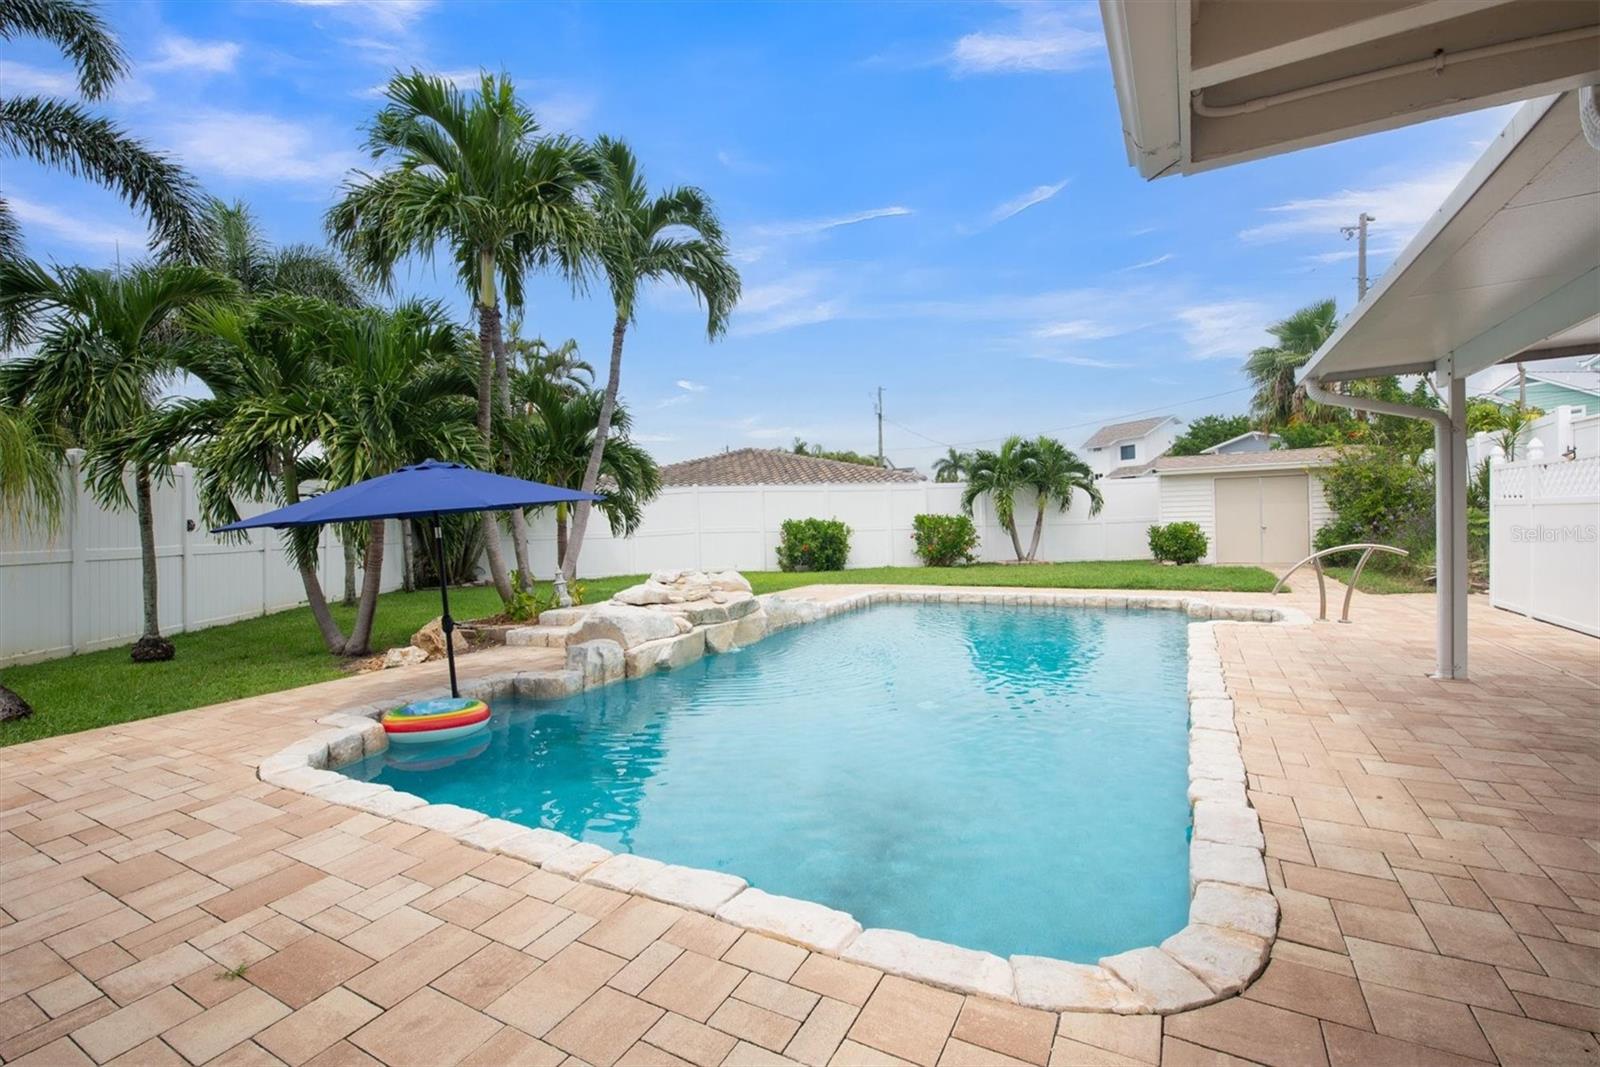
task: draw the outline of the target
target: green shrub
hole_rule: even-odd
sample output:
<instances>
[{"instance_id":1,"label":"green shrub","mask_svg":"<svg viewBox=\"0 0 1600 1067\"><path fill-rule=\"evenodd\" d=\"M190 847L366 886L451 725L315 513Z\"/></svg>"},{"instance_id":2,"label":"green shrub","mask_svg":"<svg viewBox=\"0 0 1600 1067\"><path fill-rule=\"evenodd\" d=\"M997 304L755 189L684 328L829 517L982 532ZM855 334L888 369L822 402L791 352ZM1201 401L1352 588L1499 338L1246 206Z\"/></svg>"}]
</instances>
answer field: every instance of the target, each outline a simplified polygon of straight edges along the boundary
<instances>
[{"instance_id":1,"label":"green shrub","mask_svg":"<svg viewBox=\"0 0 1600 1067\"><path fill-rule=\"evenodd\" d=\"M1315 534L1314 545L1318 551L1342 544L1372 542L1392 545L1412 552L1412 561L1380 553L1369 561L1370 568L1408 570L1416 568L1419 556L1432 551L1434 538L1434 490L1432 469L1410 455L1386 449L1348 449L1341 453L1335 465L1322 473L1324 492L1334 519ZM1334 565L1353 563L1358 554L1352 552L1345 557L1331 557L1327 562Z\"/></svg>"},{"instance_id":2,"label":"green shrub","mask_svg":"<svg viewBox=\"0 0 1600 1067\"><path fill-rule=\"evenodd\" d=\"M913 537L916 554L926 566L947 567L973 561L978 535L971 518L965 515L919 514L913 520Z\"/></svg>"},{"instance_id":3,"label":"green shrub","mask_svg":"<svg viewBox=\"0 0 1600 1067\"><path fill-rule=\"evenodd\" d=\"M844 569L848 558L850 529L844 522L834 519L788 519L781 526L781 542L777 550L780 569L784 571L835 571Z\"/></svg>"},{"instance_id":4,"label":"green shrub","mask_svg":"<svg viewBox=\"0 0 1600 1067\"><path fill-rule=\"evenodd\" d=\"M1148 530L1149 546L1153 556L1157 561L1184 564L1195 563L1205 555L1209 542L1198 525L1191 522L1175 522L1164 525L1151 525Z\"/></svg>"}]
</instances>

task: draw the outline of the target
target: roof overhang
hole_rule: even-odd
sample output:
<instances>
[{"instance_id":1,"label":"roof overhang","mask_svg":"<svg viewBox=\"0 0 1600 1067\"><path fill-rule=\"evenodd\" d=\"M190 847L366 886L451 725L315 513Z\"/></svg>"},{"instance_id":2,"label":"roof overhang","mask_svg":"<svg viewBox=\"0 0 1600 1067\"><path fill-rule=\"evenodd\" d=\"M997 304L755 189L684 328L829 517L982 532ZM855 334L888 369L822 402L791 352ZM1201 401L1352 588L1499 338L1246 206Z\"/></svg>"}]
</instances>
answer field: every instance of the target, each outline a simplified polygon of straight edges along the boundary
<instances>
[{"instance_id":1,"label":"roof overhang","mask_svg":"<svg viewBox=\"0 0 1600 1067\"><path fill-rule=\"evenodd\" d=\"M1583 0L1099 0L1130 162L1146 177L1195 172L1363 134L1600 82L1600 4Z\"/></svg>"},{"instance_id":2,"label":"roof overhang","mask_svg":"<svg viewBox=\"0 0 1600 1067\"><path fill-rule=\"evenodd\" d=\"M1574 92L1525 104L1515 115L1382 278L1305 366L1300 376L1329 382L1384 375L1444 370L1461 378L1504 361L1543 359L1600 351L1600 155L1583 137Z\"/></svg>"}]
</instances>

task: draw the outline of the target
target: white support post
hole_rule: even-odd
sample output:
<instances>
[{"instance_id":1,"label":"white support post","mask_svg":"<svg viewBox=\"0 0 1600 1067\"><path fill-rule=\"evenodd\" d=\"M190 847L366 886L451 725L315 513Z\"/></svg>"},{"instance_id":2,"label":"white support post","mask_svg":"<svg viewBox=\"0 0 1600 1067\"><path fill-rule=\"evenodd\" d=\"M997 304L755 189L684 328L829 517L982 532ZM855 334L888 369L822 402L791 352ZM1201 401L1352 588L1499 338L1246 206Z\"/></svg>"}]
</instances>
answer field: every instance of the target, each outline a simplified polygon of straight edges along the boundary
<instances>
[{"instance_id":1,"label":"white support post","mask_svg":"<svg viewBox=\"0 0 1600 1067\"><path fill-rule=\"evenodd\" d=\"M1435 424L1437 664L1435 677L1461 680L1467 677L1467 531L1466 380L1455 376L1450 360L1440 363L1440 376L1448 399L1449 421Z\"/></svg>"}]
</instances>

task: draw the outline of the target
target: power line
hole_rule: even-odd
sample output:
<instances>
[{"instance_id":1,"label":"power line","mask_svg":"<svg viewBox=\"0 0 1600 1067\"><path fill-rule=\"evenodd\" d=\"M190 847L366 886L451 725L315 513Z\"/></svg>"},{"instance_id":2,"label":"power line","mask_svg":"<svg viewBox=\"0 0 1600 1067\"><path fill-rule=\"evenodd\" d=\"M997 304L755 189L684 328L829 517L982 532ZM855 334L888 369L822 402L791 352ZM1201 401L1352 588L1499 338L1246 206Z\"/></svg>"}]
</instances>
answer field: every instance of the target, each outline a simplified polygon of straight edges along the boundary
<instances>
[{"instance_id":1,"label":"power line","mask_svg":"<svg viewBox=\"0 0 1600 1067\"><path fill-rule=\"evenodd\" d=\"M1252 390L1253 386L1247 385L1202 396L1160 404L1144 409L1042 430L1025 436L1035 436L1059 433L1069 430L1101 425L1172 408L1179 408ZM952 443L931 437L885 416L885 421L936 446L956 449L1004 440L1011 435L1003 435Z\"/></svg>"}]
</instances>

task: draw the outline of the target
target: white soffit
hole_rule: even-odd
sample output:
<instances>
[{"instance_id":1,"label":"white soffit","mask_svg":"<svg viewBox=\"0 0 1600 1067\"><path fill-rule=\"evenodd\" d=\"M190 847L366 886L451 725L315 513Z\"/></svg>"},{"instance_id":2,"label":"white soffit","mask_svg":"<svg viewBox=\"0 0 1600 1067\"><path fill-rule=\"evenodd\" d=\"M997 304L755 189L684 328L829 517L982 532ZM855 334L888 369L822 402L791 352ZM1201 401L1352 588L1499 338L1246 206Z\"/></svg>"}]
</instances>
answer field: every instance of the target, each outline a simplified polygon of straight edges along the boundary
<instances>
[{"instance_id":1,"label":"white soffit","mask_svg":"<svg viewBox=\"0 0 1600 1067\"><path fill-rule=\"evenodd\" d=\"M1455 375L1463 377L1519 355L1525 360L1600 351L1600 156L1581 133L1575 92L1526 104L1515 115L1381 279L1308 363L1300 375L1331 381L1381 374L1428 371L1447 358Z\"/></svg>"},{"instance_id":2,"label":"white soffit","mask_svg":"<svg viewBox=\"0 0 1600 1067\"><path fill-rule=\"evenodd\" d=\"M1600 4L1592 0L1099 0L1130 162L1146 177L1198 171L1448 115L1600 83Z\"/></svg>"}]
</instances>

